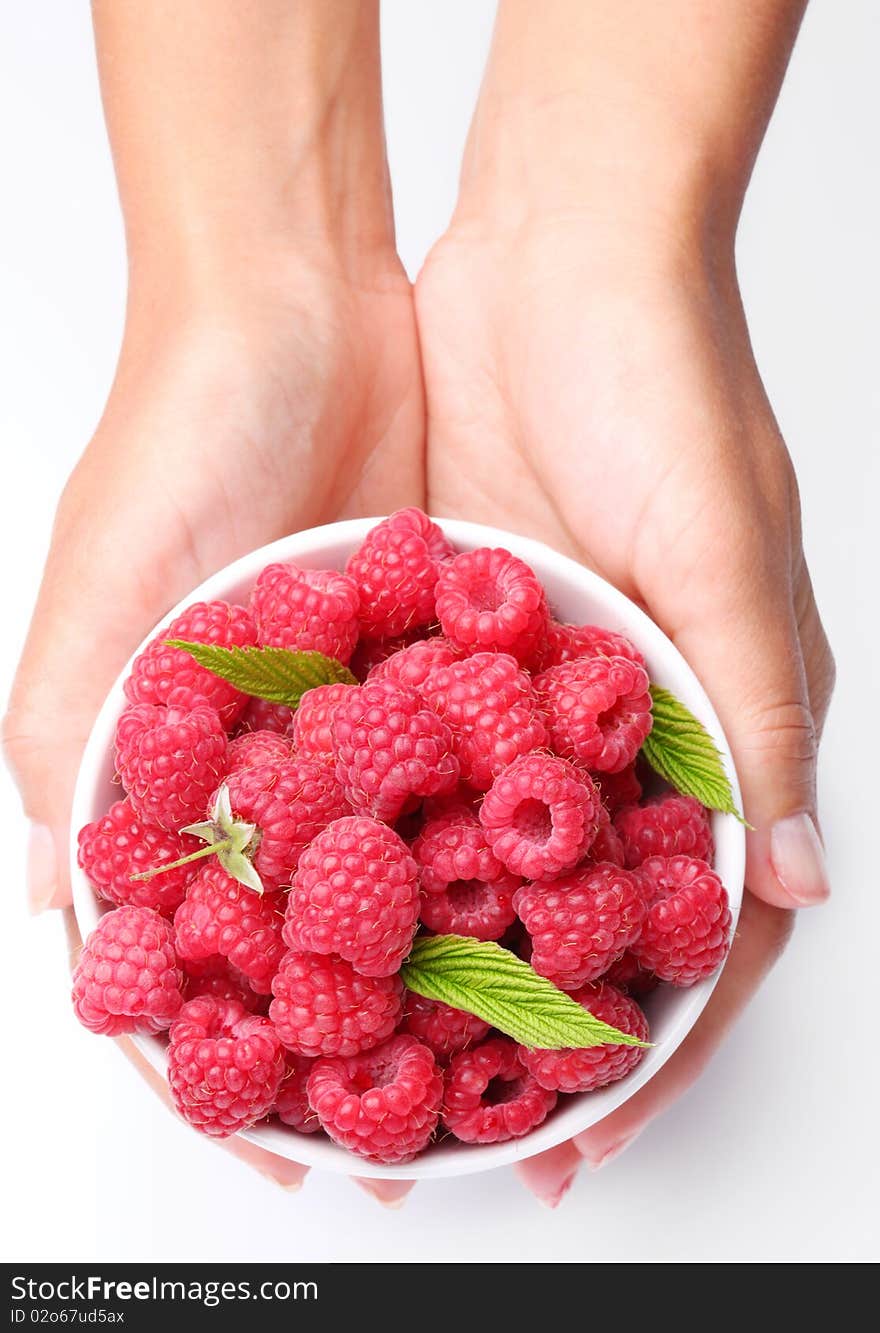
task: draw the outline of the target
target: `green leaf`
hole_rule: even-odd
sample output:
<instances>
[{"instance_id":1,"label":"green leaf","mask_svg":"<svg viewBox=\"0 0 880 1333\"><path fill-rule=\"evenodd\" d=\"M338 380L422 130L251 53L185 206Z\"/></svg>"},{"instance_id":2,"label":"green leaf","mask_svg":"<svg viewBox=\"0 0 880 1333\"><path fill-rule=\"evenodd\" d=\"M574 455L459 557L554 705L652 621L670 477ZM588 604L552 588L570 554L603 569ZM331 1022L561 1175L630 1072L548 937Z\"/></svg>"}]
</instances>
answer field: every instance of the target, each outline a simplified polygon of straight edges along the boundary
<instances>
[{"instance_id":1,"label":"green leaf","mask_svg":"<svg viewBox=\"0 0 880 1333\"><path fill-rule=\"evenodd\" d=\"M725 771L722 758L713 740L699 720L669 691L653 684L650 688L653 702L653 726L642 748L643 755L654 770L680 792L696 797L705 807L734 815L741 823L746 823L735 804L730 781Z\"/></svg>"},{"instance_id":2,"label":"green leaf","mask_svg":"<svg viewBox=\"0 0 880 1333\"><path fill-rule=\"evenodd\" d=\"M497 944L454 935L438 935L417 939L401 973L405 986L426 998L437 1000L473 1014L524 1045L542 1049L583 1048L607 1043L640 1046L647 1044L604 1023L513 954Z\"/></svg>"},{"instance_id":3,"label":"green leaf","mask_svg":"<svg viewBox=\"0 0 880 1333\"><path fill-rule=\"evenodd\" d=\"M238 647L230 648L181 640L169 640L167 645L187 651L198 664L250 695L296 708L305 692L317 686L333 683L358 684L348 668L335 659L316 651L297 651L275 647Z\"/></svg>"}]
</instances>

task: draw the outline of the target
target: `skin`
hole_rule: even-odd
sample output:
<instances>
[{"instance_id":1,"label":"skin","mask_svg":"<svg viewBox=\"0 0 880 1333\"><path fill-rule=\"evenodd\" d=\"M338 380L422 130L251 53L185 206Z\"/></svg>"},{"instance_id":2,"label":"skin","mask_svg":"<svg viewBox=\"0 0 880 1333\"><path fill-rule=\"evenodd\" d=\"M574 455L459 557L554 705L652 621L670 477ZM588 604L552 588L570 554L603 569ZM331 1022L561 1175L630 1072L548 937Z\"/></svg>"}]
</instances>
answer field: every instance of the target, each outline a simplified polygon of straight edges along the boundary
<instances>
[{"instance_id":1,"label":"skin","mask_svg":"<svg viewBox=\"0 0 880 1333\"><path fill-rule=\"evenodd\" d=\"M733 243L744 190L795 39L802 6L792 1L673 0L662 6L547 0L539 20L526 0L504 0L467 148L457 211L411 292L395 252L382 128L376 4L263 1L259 9L216 0L209 20L199 0L104 0L94 6L99 65L127 232L130 268L128 317L116 380L100 426L68 484L5 725L4 744L34 826L32 891L37 908L70 902L63 871L72 780L95 710L133 647L176 599L234 556L299 527L413 503L536 536L591 566L644 606L684 652L712 696L732 743L750 822L747 896L731 958L704 1016L658 1077L597 1127L518 1168L525 1183L547 1204L558 1203L582 1161L605 1163L691 1085L786 943L796 907L823 900L829 891L815 830L815 756L834 676L803 558L796 479L754 363L737 286ZM290 1188L306 1171L241 1143L230 1150ZM408 1182L368 1182L382 1202L400 1202Z\"/></svg>"}]
</instances>

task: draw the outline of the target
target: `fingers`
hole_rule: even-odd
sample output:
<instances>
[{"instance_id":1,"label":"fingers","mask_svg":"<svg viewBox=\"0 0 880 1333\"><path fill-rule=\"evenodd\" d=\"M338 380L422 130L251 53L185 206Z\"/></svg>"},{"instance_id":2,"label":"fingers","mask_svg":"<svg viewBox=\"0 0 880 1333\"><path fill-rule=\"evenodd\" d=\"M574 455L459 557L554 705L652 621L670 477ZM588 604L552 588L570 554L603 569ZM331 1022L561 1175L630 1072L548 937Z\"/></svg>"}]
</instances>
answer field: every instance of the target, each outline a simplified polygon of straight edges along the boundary
<instances>
[{"instance_id":1,"label":"fingers","mask_svg":"<svg viewBox=\"0 0 880 1333\"><path fill-rule=\"evenodd\" d=\"M761 535L751 542L731 536L731 550L708 571L697 570L679 600L686 610L672 633L711 697L728 736L742 787L745 817L753 827L747 838L747 884L754 894L779 907L808 906L824 902L830 890L823 849L817 830L816 801L817 730L811 705L811 692L801 648L787 552L769 549Z\"/></svg>"},{"instance_id":2,"label":"fingers","mask_svg":"<svg viewBox=\"0 0 880 1333\"><path fill-rule=\"evenodd\" d=\"M389 1180L353 1177L354 1182L385 1207L393 1209L398 1209L402 1207L406 1197L417 1183L413 1180Z\"/></svg>"},{"instance_id":3,"label":"fingers","mask_svg":"<svg viewBox=\"0 0 880 1333\"><path fill-rule=\"evenodd\" d=\"M553 1207L572 1184L581 1159L594 1171L609 1163L633 1142L649 1123L683 1095L699 1076L783 949L789 937L794 915L769 905L747 893L731 955L703 1015L678 1050L645 1087L613 1113L568 1143L521 1164L516 1170L525 1185Z\"/></svg>"},{"instance_id":4,"label":"fingers","mask_svg":"<svg viewBox=\"0 0 880 1333\"><path fill-rule=\"evenodd\" d=\"M3 747L30 822L29 893L32 911L68 903L70 896L67 868L69 812L78 766L93 719L112 680L145 631L164 609L165 590L154 557L151 587L136 575L121 553L135 549L156 551L155 529L149 538L141 531L144 509L108 520L96 497L92 510L78 502L62 504L34 614L3 724Z\"/></svg>"}]
</instances>

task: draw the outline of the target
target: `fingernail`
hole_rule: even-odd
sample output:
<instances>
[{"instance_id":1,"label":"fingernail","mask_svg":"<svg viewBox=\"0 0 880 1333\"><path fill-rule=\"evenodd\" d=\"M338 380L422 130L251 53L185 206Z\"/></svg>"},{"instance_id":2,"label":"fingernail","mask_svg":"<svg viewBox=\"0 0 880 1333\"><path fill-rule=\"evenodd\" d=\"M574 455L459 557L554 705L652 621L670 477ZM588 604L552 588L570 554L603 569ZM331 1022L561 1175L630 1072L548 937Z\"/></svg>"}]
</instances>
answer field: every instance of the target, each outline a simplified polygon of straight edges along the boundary
<instances>
[{"instance_id":1,"label":"fingernail","mask_svg":"<svg viewBox=\"0 0 880 1333\"><path fill-rule=\"evenodd\" d=\"M550 1195L546 1196L540 1196L540 1202L550 1209L556 1209L562 1200L572 1187L577 1175L577 1171L572 1171L562 1182L556 1191Z\"/></svg>"},{"instance_id":2,"label":"fingernail","mask_svg":"<svg viewBox=\"0 0 880 1333\"><path fill-rule=\"evenodd\" d=\"M54 840L51 830L43 824L32 823L29 830L26 869L28 899L31 913L37 915L50 906L57 887L57 859Z\"/></svg>"},{"instance_id":3,"label":"fingernail","mask_svg":"<svg viewBox=\"0 0 880 1333\"><path fill-rule=\"evenodd\" d=\"M298 1193L302 1188L303 1180L285 1180L274 1174L270 1170L258 1168L259 1172L263 1177L274 1185L291 1194Z\"/></svg>"},{"instance_id":4,"label":"fingernail","mask_svg":"<svg viewBox=\"0 0 880 1333\"><path fill-rule=\"evenodd\" d=\"M805 811L779 820L772 827L770 837L770 857L774 872L782 886L795 902L804 906L816 905L825 901L830 893L824 850L813 820Z\"/></svg>"},{"instance_id":5,"label":"fingernail","mask_svg":"<svg viewBox=\"0 0 880 1333\"><path fill-rule=\"evenodd\" d=\"M584 1159L590 1171L597 1171L619 1156L635 1141L640 1131L637 1131L618 1140L604 1150L599 1150L598 1154L592 1155L588 1152L584 1152Z\"/></svg>"},{"instance_id":6,"label":"fingernail","mask_svg":"<svg viewBox=\"0 0 880 1333\"><path fill-rule=\"evenodd\" d=\"M406 1201L406 1197L413 1187L415 1182L411 1181L397 1181L354 1177L355 1183L385 1208L396 1210L401 1209Z\"/></svg>"}]
</instances>

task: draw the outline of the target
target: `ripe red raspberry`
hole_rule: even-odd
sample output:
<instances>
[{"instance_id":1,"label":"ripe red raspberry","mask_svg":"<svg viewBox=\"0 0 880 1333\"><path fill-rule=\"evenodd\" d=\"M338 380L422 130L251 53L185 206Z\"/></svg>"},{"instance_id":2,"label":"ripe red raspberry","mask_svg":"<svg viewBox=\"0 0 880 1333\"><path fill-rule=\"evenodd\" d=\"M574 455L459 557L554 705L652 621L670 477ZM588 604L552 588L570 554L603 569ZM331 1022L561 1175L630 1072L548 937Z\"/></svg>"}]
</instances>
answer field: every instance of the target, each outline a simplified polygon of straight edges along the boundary
<instances>
[{"instance_id":1,"label":"ripe red raspberry","mask_svg":"<svg viewBox=\"0 0 880 1333\"><path fill-rule=\"evenodd\" d=\"M291 733L294 714L294 710L287 705L276 703L257 697L253 697L248 700L239 719L236 731L237 736L250 732L270 731L288 737Z\"/></svg>"},{"instance_id":2,"label":"ripe red raspberry","mask_svg":"<svg viewBox=\"0 0 880 1333\"><path fill-rule=\"evenodd\" d=\"M248 697L234 686L200 665L183 649L167 647L167 640L183 640L226 647L253 646L257 641L257 632L251 615L245 608L222 601L193 604L156 635L134 662L124 688L126 696L133 704L167 705L172 690L182 687L202 696L215 708L226 728L231 727L246 705Z\"/></svg>"},{"instance_id":3,"label":"ripe red raspberry","mask_svg":"<svg viewBox=\"0 0 880 1333\"><path fill-rule=\"evenodd\" d=\"M402 1163L410 1160L430 1142L436 1128L443 1091L443 1078L430 1049L409 1035L401 1035L368 1052L346 1059L320 1060L315 1063L307 1082L309 1101L326 1133L335 1141L358 1155L377 1162Z\"/></svg>"},{"instance_id":4,"label":"ripe red raspberry","mask_svg":"<svg viewBox=\"0 0 880 1333\"><path fill-rule=\"evenodd\" d=\"M590 1092L619 1080L628 1074L639 1064L645 1053L644 1048L617 1043L606 1043L588 1048L552 1050L532 1049L520 1045L519 1052L523 1064L543 1088L564 1093ZM572 997L596 1018L643 1041L647 1041L649 1033L647 1020L636 1002L613 985L601 982L581 988Z\"/></svg>"},{"instance_id":5,"label":"ripe red raspberry","mask_svg":"<svg viewBox=\"0 0 880 1333\"><path fill-rule=\"evenodd\" d=\"M634 997L644 996L655 990L659 983L658 978L653 974L642 967L631 951L627 950L620 959L616 960L602 977L602 981L610 983Z\"/></svg>"},{"instance_id":6,"label":"ripe red raspberry","mask_svg":"<svg viewBox=\"0 0 880 1333\"><path fill-rule=\"evenodd\" d=\"M419 902L417 867L407 847L395 832L380 822L361 816L338 819L318 835L302 855L288 897L283 939L290 949L340 955L365 977L387 977L397 972L410 949L418 918Z\"/></svg>"},{"instance_id":7,"label":"ripe red raspberry","mask_svg":"<svg viewBox=\"0 0 880 1333\"><path fill-rule=\"evenodd\" d=\"M309 689L304 695L293 717L292 734L294 747L298 756L323 762L332 766L335 762L332 740L331 721L339 704L347 695L352 686L342 683L333 683Z\"/></svg>"},{"instance_id":8,"label":"ripe red raspberry","mask_svg":"<svg viewBox=\"0 0 880 1333\"><path fill-rule=\"evenodd\" d=\"M210 861L203 864L188 887L186 897L174 915L175 946L181 959L198 961L219 953L242 973L254 990L260 994L268 994L283 951L281 938L284 904L281 895L268 893L261 896L228 875L217 862Z\"/></svg>"},{"instance_id":9,"label":"ripe red raspberry","mask_svg":"<svg viewBox=\"0 0 880 1333\"><path fill-rule=\"evenodd\" d=\"M166 915L171 915L183 899L187 884L196 869L193 865L182 866L146 880L137 880L132 877L149 869L170 863L198 849L198 839L144 823L134 812L128 799L114 803L103 817L83 827L78 834L78 863L94 889L105 899L115 904L150 908Z\"/></svg>"},{"instance_id":10,"label":"ripe red raspberry","mask_svg":"<svg viewBox=\"0 0 880 1333\"><path fill-rule=\"evenodd\" d=\"M644 657L624 635L593 625L578 626L551 621L548 627L546 646L541 658L539 670L545 670L564 662L583 658L620 656L644 666Z\"/></svg>"},{"instance_id":11,"label":"ripe red raspberry","mask_svg":"<svg viewBox=\"0 0 880 1333\"><path fill-rule=\"evenodd\" d=\"M509 872L531 879L549 879L574 866L585 854L596 833L600 806L598 794L589 776L563 760L540 752L518 758L495 779L481 806L480 820L493 851Z\"/></svg>"},{"instance_id":12,"label":"ripe red raspberry","mask_svg":"<svg viewBox=\"0 0 880 1333\"><path fill-rule=\"evenodd\" d=\"M307 1084L314 1061L295 1056L288 1055L285 1070L272 1112L285 1124L301 1133L312 1133L320 1131L321 1126L308 1101Z\"/></svg>"},{"instance_id":13,"label":"ripe red raspberry","mask_svg":"<svg viewBox=\"0 0 880 1333\"><path fill-rule=\"evenodd\" d=\"M384 639L361 638L349 664L349 668L360 683L364 683L376 667L394 655L415 643L424 641L424 627L407 634Z\"/></svg>"},{"instance_id":14,"label":"ripe red raspberry","mask_svg":"<svg viewBox=\"0 0 880 1333\"><path fill-rule=\"evenodd\" d=\"M487 1144L521 1137L542 1123L556 1103L557 1094L541 1087L521 1062L516 1044L507 1037L497 1037L453 1056L447 1072L442 1119L444 1126L463 1142Z\"/></svg>"},{"instance_id":15,"label":"ripe red raspberry","mask_svg":"<svg viewBox=\"0 0 880 1333\"><path fill-rule=\"evenodd\" d=\"M227 753L226 772L227 776L241 770L268 765L278 765L293 758L293 747L289 738L271 730L258 730L250 732L243 732L229 742Z\"/></svg>"},{"instance_id":16,"label":"ripe red raspberry","mask_svg":"<svg viewBox=\"0 0 880 1333\"><path fill-rule=\"evenodd\" d=\"M694 797L670 793L638 806L628 806L619 811L614 822L623 844L627 866L633 869L652 856L670 857L681 854L699 858L711 864L715 852L708 811Z\"/></svg>"},{"instance_id":17,"label":"ripe red raspberry","mask_svg":"<svg viewBox=\"0 0 880 1333\"><path fill-rule=\"evenodd\" d=\"M499 879L489 882L474 880L455 881L442 895L424 895L420 919L428 929L436 933L461 935L483 940L499 940L516 918L512 897L521 883L519 876L504 873Z\"/></svg>"},{"instance_id":18,"label":"ripe red raspberry","mask_svg":"<svg viewBox=\"0 0 880 1333\"><path fill-rule=\"evenodd\" d=\"M272 984L273 999L270 1008L270 1016L284 1046L302 1057L349 1057L377 1045L392 1035L401 1017L403 986L398 976L367 977L355 972L350 963L337 956L289 951L283 956Z\"/></svg>"},{"instance_id":19,"label":"ripe red raspberry","mask_svg":"<svg viewBox=\"0 0 880 1333\"><path fill-rule=\"evenodd\" d=\"M333 770L322 763L296 757L282 762L241 769L229 775L227 786L233 818L257 826L256 847L250 857L265 889L275 889L289 884L303 850L328 823L348 813L349 808Z\"/></svg>"},{"instance_id":20,"label":"ripe red raspberry","mask_svg":"<svg viewBox=\"0 0 880 1333\"><path fill-rule=\"evenodd\" d=\"M438 526L417 508L407 508L396 512L370 530L360 548L352 554L346 565L346 573L356 582L361 598L360 625L365 639L391 638L430 624L435 619L435 590L440 564L455 553Z\"/></svg>"},{"instance_id":21,"label":"ripe red raspberry","mask_svg":"<svg viewBox=\"0 0 880 1333\"><path fill-rule=\"evenodd\" d=\"M554 881L523 886L514 896L514 905L532 940L531 966L561 989L572 991L599 977L639 937L646 911L641 885L637 877L615 865L600 864L583 868Z\"/></svg>"},{"instance_id":22,"label":"ripe red raspberry","mask_svg":"<svg viewBox=\"0 0 880 1333\"><path fill-rule=\"evenodd\" d=\"M267 1018L250 1014L237 1002L204 995L185 1004L171 1030L168 1053L168 1078L172 1100L180 1115L195 1128L212 1137L226 1137L248 1127L268 1114L275 1104L285 1067L282 1045Z\"/></svg>"},{"instance_id":23,"label":"ripe red raspberry","mask_svg":"<svg viewBox=\"0 0 880 1333\"><path fill-rule=\"evenodd\" d=\"M398 650L372 667L369 674L370 681L388 679L421 693L429 674L437 667L447 667L459 658L459 651L440 635L432 638L420 639Z\"/></svg>"},{"instance_id":24,"label":"ripe red raspberry","mask_svg":"<svg viewBox=\"0 0 880 1333\"><path fill-rule=\"evenodd\" d=\"M352 687L333 713L332 728L337 774L352 808L389 823L417 805L421 799L456 787L460 766L451 751L452 741L449 729L422 701L414 691L388 680Z\"/></svg>"},{"instance_id":25,"label":"ripe red raspberry","mask_svg":"<svg viewBox=\"0 0 880 1333\"><path fill-rule=\"evenodd\" d=\"M405 998L405 1012L400 1031L408 1033L430 1048L439 1061L445 1061L449 1056L482 1040L489 1033L489 1024L469 1013L407 991Z\"/></svg>"},{"instance_id":26,"label":"ripe red raspberry","mask_svg":"<svg viewBox=\"0 0 880 1333\"><path fill-rule=\"evenodd\" d=\"M631 950L643 967L674 986L687 987L715 972L728 953L731 919L728 896L720 879L704 861L681 855L669 858L651 857L636 870L648 903L648 911L641 934Z\"/></svg>"},{"instance_id":27,"label":"ripe red raspberry","mask_svg":"<svg viewBox=\"0 0 880 1333\"><path fill-rule=\"evenodd\" d=\"M358 637L358 615L360 600L354 581L345 574L330 570L302 569L292 563L276 563L268 566L259 575L251 595L251 608L262 645L305 651L317 651L345 663L349 662Z\"/></svg>"},{"instance_id":28,"label":"ripe red raspberry","mask_svg":"<svg viewBox=\"0 0 880 1333\"><path fill-rule=\"evenodd\" d=\"M174 952L172 928L166 919L148 908L137 906L124 906L105 914L86 940L73 976L72 1001L78 1020L92 1032L112 1036L133 1032L154 1033L168 1027L180 1010L182 978Z\"/></svg>"},{"instance_id":29,"label":"ripe red raspberry","mask_svg":"<svg viewBox=\"0 0 880 1333\"><path fill-rule=\"evenodd\" d=\"M464 803L448 806L445 811L426 820L411 849L418 868L421 887L427 895L442 894L455 882L466 880L493 881L504 875L504 868L489 846L487 838L474 810Z\"/></svg>"},{"instance_id":30,"label":"ripe red raspberry","mask_svg":"<svg viewBox=\"0 0 880 1333\"><path fill-rule=\"evenodd\" d=\"M603 773L596 775L595 780L605 808L612 817L625 805L636 804L642 799L642 786L637 774L635 764L628 766L617 773Z\"/></svg>"},{"instance_id":31,"label":"ripe red raspberry","mask_svg":"<svg viewBox=\"0 0 880 1333\"><path fill-rule=\"evenodd\" d=\"M266 997L255 992L241 972L230 965L227 959L218 954L205 959L185 961L183 965L184 979L183 995L186 1001L206 995L225 1000L235 1000L250 1012L265 1013L268 1009L268 1002Z\"/></svg>"},{"instance_id":32,"label":"ripe red raspberry","mask_svg":"<svg viewBox=\"0 0 880 1333\"><path fill-rule=\"evenodd\" d=\"M504 549L481 548L458 555L441 569L437 584L437 615L444 634L452 643L466 652L491 649L509 653L520 662L526 662L538 651L546 633L548 615L543 588L536 574L527 564Z\"/></svg>"},{"instance_id":33,"label":"ripe red raspberry","mask_svg":"<svg viewBox=\"0 0 880 1333\"><path fill-rule=\"evenodd\" d=\"M480 652L462 660L435 667L424 682L421 691L424 698L447 725L452 735L453 752L459 762L462 780L480 790L488 789L495 777L515 759L547 744L546 729L537 708L529 677L512 656L504 653Z\"/></svg>"},{"instance_id":34,"label":"ripe red raspberry","mask_svg":"<svg viewBox=\"0 0 880 1333\"><path fill-rule=\"evenodd\" d=\"M202 698L183 689L171 692L168 705L129 704L118 721L115 740L116 767L135 813L145 821L169 830L178 830L203 814L209 798L225 772L227 739L216 710Z\"/></svg>"},{"instance_id":35,"label":"ripe red raspberry","mask_svg":"<svg viewBox=\"0 0 880 1333\"><path fill-rule=\"evenodd\" d=\"M617 772L633 762L651 728L652 716L647 674L643 667L619 656L578 659L552 668L535 677L534 684L539 703L545 714L552 747L558 754L581 763L596 772Z\"/></svg>"}]
</instances>

